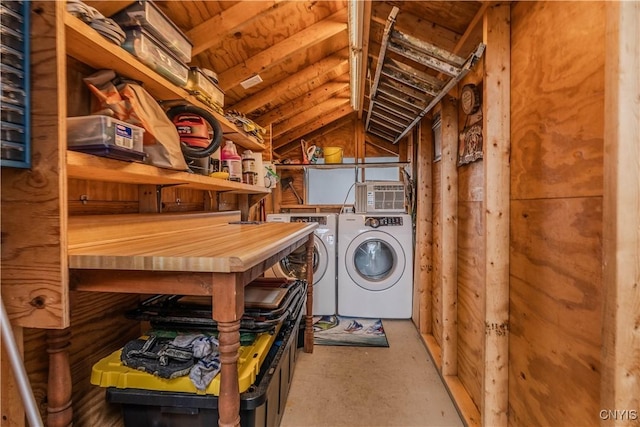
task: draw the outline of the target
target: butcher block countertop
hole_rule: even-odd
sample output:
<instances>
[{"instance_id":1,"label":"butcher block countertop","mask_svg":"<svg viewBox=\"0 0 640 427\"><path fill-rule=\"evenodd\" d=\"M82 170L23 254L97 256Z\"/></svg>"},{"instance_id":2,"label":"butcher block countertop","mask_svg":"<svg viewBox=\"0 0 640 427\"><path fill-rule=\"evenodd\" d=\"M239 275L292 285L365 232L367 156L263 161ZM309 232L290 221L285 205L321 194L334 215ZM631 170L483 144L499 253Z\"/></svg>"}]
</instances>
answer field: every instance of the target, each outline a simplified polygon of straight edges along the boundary
<instances>
[{"instance_id":1,"label":"butcher block countertop","mask_svg":"<svg viewBox=\"0 0 640 427\"><path fill-rule=\"evenodd\" d=\"M242 223L233 221L229 223L206 225L201 224L185 229L160 228L153 233L88 242L76 243L70 242L68 253L69 268L78 269L203 272L212 272L223 273L244 272L286 249L297 242L304 245L304 237L309 235L318 225L314 223L280 223L250 222Z\"/></svg>"}]
</instances>

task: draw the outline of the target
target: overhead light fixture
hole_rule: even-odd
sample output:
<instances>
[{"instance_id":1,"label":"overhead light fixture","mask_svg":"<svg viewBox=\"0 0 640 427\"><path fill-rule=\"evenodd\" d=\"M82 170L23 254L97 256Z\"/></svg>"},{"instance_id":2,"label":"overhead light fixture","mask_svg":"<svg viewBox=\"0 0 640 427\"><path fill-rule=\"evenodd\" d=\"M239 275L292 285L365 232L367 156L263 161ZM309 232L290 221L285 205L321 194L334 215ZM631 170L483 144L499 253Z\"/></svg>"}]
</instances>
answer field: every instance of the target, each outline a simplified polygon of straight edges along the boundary
<instances>
[{"instance_id":1,"label":"overhead light fixture","mask_svg":"<svg viewBox=\"0 0 640 427\"><path fill-rule=\"evenodd\" d=\"M364 2L361 0L348 0L348 21L349 43L350 86L350 98L351 106L357 111L360 107L361 75L360 77L361 66L363 59L363 28Z\"/></svg>"},{"instance_id":2,"label":"overhead light fixture","mask_svg":"<svg viewBox=\"0 0 640 427\"><path fill-rule=\"evenodd\" d=\"M262 78L258 75L254 75L254 76L245 80L240 83L241 85L245 90L257 85L263 82Z\"/></svg>"}]
</instances>

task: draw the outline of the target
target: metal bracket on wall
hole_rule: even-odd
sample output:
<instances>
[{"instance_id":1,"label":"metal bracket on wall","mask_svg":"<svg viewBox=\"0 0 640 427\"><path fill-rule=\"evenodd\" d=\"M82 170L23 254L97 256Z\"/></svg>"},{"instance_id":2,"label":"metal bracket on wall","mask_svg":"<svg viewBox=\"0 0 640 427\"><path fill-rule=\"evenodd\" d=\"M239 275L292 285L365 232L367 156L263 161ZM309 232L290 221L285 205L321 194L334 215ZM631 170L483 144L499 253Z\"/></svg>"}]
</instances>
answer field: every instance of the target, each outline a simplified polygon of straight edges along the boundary
<instances>
[{"instance_id":1,"label":"metal bracket on wall","mask_svg":"<svg viewBox=\"0 0 640 427\"><path fill-rule=\"evenodd\" d=\"M471 69L483 54L486 45L482 43L465 59L431 44L393 29L399 9L393 6L385 27L375 73L369 95L369 105L365 126L367 132L396 143L410 131ZM393 52L398 59L388 58L386 52ZM427 71L419 70L415 65L426 67Z\"/></svg>"},{"instance_id":2,"label":"metal bracket on wall","mask_svg":"<svg viewBox=\"0 0 640 427\"><path fill-rule=\"evenodd\" d=\"M181 185L183 184L159 184L161 185L156 185L156 205L157 211L158 213L162 213L162 190L167 187L171 187Z\"/></svg>"}]
</instances>

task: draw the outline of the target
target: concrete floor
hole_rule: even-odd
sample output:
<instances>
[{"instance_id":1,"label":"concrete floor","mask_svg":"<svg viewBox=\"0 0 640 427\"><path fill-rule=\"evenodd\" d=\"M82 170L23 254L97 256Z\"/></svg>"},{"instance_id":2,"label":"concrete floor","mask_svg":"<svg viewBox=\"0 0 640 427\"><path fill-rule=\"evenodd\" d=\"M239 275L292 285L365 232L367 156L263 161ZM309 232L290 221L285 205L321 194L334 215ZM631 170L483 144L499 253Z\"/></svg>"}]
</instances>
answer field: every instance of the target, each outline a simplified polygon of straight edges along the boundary
<instances>
[{"instance_id":1,"label":"concrete floor","mask_svg":"<svg viewBox=\"0 0 640 427\"><path fill-rule=\"evenodd\" d=\"M429 356L413 323L409 320L382 320L390 348L315 346L312 355L300 351L282 421L280 427L353 427L357 426L376 427L399 426L403 427L464 426Z\"/></svg>"}]
</instances>

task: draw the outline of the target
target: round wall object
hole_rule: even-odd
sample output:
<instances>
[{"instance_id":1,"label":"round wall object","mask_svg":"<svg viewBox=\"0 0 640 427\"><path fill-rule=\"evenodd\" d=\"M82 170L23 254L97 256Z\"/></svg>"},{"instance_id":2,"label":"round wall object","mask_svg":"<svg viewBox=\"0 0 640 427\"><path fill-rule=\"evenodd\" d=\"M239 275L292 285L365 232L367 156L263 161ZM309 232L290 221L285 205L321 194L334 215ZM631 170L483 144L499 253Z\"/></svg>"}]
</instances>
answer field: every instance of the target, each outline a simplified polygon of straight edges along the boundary
<instances>
[{"instance_id":1,"label":"round wall object","mask_svg":"<svg viewBox=\"0 0 640 427\"><path fill-rule=\"evenodd\" d=\"M479 109L481 104L480 95L479 91L476 85L472 84L467 84L462 88L461 95L461 104L463 112L468 115L476 113Z\"/></svg>"}]
</instances>

